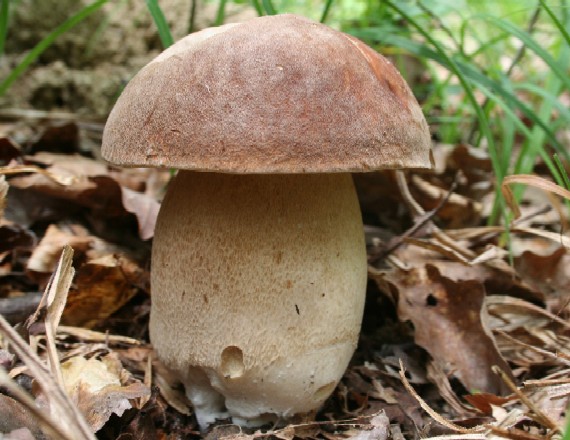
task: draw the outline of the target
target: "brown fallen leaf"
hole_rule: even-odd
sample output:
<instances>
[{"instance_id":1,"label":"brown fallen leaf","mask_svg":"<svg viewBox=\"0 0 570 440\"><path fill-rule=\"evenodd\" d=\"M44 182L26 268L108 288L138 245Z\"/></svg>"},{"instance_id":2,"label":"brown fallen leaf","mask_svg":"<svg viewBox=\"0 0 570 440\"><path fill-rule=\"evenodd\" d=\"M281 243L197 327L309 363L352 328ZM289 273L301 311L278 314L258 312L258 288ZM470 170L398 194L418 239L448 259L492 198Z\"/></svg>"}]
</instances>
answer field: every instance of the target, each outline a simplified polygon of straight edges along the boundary
<instances>
[{"instance_id":1,"label":"brown fallen leaf","mask_svg":"<svg viewBox=\"0 0 570 440\"><path fill-rule=\"evenodd\" d=\"M191 414L190 408L191 404L186 395L178 379L158 360L157 356L153 356L153 380L155 384L160 390L162 396L168 404L182 414L187 415Z\"/></svg>"},{"instance_id":2,"label":"brown fallen leaf","mask_svg":"<svg viewBox=\"0 0 570 440\"><path fill-rule=\"evenodd\" d=\"M45 438L41 430L39 425L30 412L23 406L15 400L4 394L0 394L0 438L4 438L2 434L7 434L21 428L25 428L33 435L32 439L41 439Z\"/></svg>"},{"instance_id":3,"label":"brown fallen leaf","mask_svg":"<svg viewBox=\"0 0 570 440\"><path fill-rule=\"evenodd\" d=\"M46 169L37 167L40 172L11 178L10 183L13 187L56 199L67 201L78 207L90 209L94 227L102 227L94 220L125 218L133 214L138 220L140 236L145 240L153 237L154 224L160 206L157 200L151 195L136 191L122 186L110 174L106 165L100 162L77 155L64 155L41 153L34 156L30 156L25 159L42 165ZM63 186L55 180L69 182Z\"/></svg>"},{"instance_id":4,"label":"brown fallen leaf","mask_svg":"<svg viewBox=\"0 0 570 440\"><path fill-rule=\"evenodd\" d=\"M15 224L4 224L0 226L0 252L4 252L18 250L28 250L32 248L36 245L36 236L29 230Z\"/></svg>"},{"instance_id":5,"label":"brown fallen leaf","mask_svg":"<svg viewBox=\"0 0 570 440\"><path fill-rule=\"evenodd\" d=\"M125 256L108 255L89 260L78 268L74 285L70 292L62 321L67 325L75 326L92 327L115 312L130 300L138 291L137 282L143 275L143 271L136 263Z\"/></svg>"},{"instance_id":6,"label":"brown fallen leaf","mask_svg":"<svg viewBox=\"0 0 570 440\"><path fill-rule=\"evenodd\" d=\"M142 193L134 191L124 187L121 187L123 205L127 211L135 215L138 221L139 235L143 241L153 238L156 221L160 207L160 204L154 199Z\"/></svg>"},{"instance_id":7,"label":"brown fallen leaf","mask_svg":"<svg viewBox=\"0 0 570 440\"><path fill-rule=\"evenodd\" d=\"M401 246L394 255L400 260L405 263L405 267L415 267L422 266L427 262L436 267L441 274L455 281L476 280L483 284L488 295L509 295L536 303L543 303L545 298L543 292L522 280L512 267L500 259L496 259L475 265L472 261L467 264L454 261L445 260L439 252L413 245ZM371 268L371 275L374 279L374 270ZM375 281L380 282L377 276ZM485 251L480 256L486 253Z\"/></svg>"},{"instance_id":8,"label":"brown fallen leaf","mask_svg":"<svg viewBox=\"0 0 570 440\"><path fill-rule=\"evenodd\" d=\"M493 411L493 406L499 406L509 402L509 399L492 394L486 393L473 393L475 394L466 395L465 398L468 402L476 408L483 413L487 415L491 415Z\"/></svg>"},{"instance_id":9,"label":"brown fallen leaf","mask_svg":"<svg viewBox=\"0 0 570 440\"><path fill-rule=\"evenodd\" d=\"M82 228L77 228L72 226L68 226L63 229L55 225L50 225L47 229L43 238L33 251L27 263L27 268L29 271L47 274L52 272L56 267L62 248L67 245L83 253L92 246L93 238L87 235Z\"/></svg>"},{"instance_id":10,"label":"brown fallen leaf","mask_svg":"<svg viewBox=\"0 0 570 440\"><path fill-rule=\"evenodd\" d=\"M435 265L427 264L425 266L407 270L395 270L387 273L385 277L394 287L398 294L398 313L401 320L410 320L415 328L415 342L428 351L434 360L447 374L457 377L469 391L482 391L501 395L509 391L491 369L493 365L498 365L505 371L511 371L497 349L493 336L487 327L484 304L485 292L481 283L473 280L455 281L442 275ZM386 286L379 283L380 288Z\"/></svg>"},{"instance_id":11,"label":"brown fallen leaf","mask_svg":"<svg viewBox=\"0 0 570 440\"><path fill-rule=\"evenodd\" d=\"M117 359L108 355L100 360L93 358L87 360L81 356L73 357L61 365L66 391L84 415L91 428L96 432L101 429L113 413L120 417L127 409L132 408L131 400L150 395L150 390L140 382L135 382L128 384L122 383L120 371L122 367Z\"/></svg>"},{"instance_id":12,"label":"brown fallen leaf","mask_svg":"<svg viewBox=\"0 0 570 440\"><path fill-rule=\"evenodd\" d=\"M496 335L501 352L510 361L524 371L540 365L559 365L566 366L570 365L570 336L570 324L567 320L560 317L543 308L529 302L507 296L492 296L487 299L490 325Z\"/></svg>"},{"instance_id":13,"label":"brown fallen leaf","mask_svg":"<svg viewBox=\"0 0 570 440\"><path fill-rule=\"evenodd\" d=\"M348 440L384 440L388 439L390 431L389 432L390 421L386 415L383 412L371 418L369 425L367 429L353 430L348 432Z\"/></svg>"},{"instance_id":14,"label":"brown fallen leaf","mask_svg":"<svg viewBox=\"0 0 570 440\"><path fill-rule=\"evenodd\" d=\"M79 127L75 121L63 120L53 120L49 121L44 121L36 126L39 131L29 146L32 152L39 151L55 151L63 153L74 153L78 152L80 139L79 138Z\"/></svg>"},{"instance_id":15,"label":"brown fallen leaf","mask_svg":"<svg viewBox=\"0 0 570 440\"><path fill-rule=\"evenodd\" d=\"M449 195L445 204L438 209L436 216L444 222L447 228L458 228L478 224L480 220L480 215L482 208L481 203L462 195L455 193ZM428 211L437 208L440 201L447 197L448 189L431 183L418 175L411 175L412 190L415 197L424 209Z\"/></svg>"},{"instance_id":16,"label":"brown fallen leaf","mask_svg":"<svg viewBox=\"0 0 570 440\"><path fill-rule=\"evenodd\" d=\"M506 176L502 182L501 189L506 202L514 214L515 218L518 218L522 215L518 204L513 195L510 185L516 183L528 185L545 191L547 195L555 194L564 198L570 201L570 191L558 185L551 181L536 175L521 174L517 175ZM565 223L565 217L562 213L560 220ZM556 202L552 202L554 206L558 207Z\"/></svg>"},{"instance_id":17,"label":"brown fallen leaf","mask_svg":"<svg viewBox=\"0 0 570 440\"><path fill-rule=\"evenodd\" d=\"M531 250L524 251L519 257L515 259L515 267L522 277L528 284L545 293L547 305L557 313L561 312L567 306L570 299L570 254L565 247L560 246L552 252L545 254L538 254Z\"/></svg>"},{"instance_id":18,"label":"brown fallen leaf","mask_svg":"<svg viewBox=\"0 0 570 440\"><path fill-rule=\"evenodd\" d=\"M20 147L13 139L9 137L4 135L4 131L2 125L5 125L0 123L0 164L3 166L20 157L22 153Z\"/></svg>"},{"instance_id":19,"label":"brown fallen leaf","mask_svg":"<svg viewBox=\"0 0 570 440\"><path fill-rule=\"evenodd\" d=\"M32 397L16 384L11 375L20 374L13 369L9 375L2 369L0 369L0 385L8 390L11 395L30 411L46 433L53 434L53 438L59 438L68 440L82 438L93 440L96 439L82 416L66 394L48 371L38 356L14 329L6 321L0 314L0 333L2 337L3 343L9 343L11 347L25 365L24 367L34 378L41 389L44 398L37 396L35 402ZM42 400L44 402L38 405L38 400Z\"/></svg>"}]
</instances>

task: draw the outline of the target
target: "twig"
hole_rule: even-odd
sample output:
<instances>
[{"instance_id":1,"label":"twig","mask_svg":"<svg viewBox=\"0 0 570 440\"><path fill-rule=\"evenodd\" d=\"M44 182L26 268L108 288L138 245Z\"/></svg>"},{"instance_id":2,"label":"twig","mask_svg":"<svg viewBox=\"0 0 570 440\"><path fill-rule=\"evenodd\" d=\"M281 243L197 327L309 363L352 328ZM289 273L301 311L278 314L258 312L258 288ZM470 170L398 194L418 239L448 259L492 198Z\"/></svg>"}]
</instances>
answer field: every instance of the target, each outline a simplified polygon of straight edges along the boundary
<instances>
[{"instance_id":1,"label":"twig","mask_svg":"<svg viewBox=\"0 0 570 440\"><path fill-rule=\"evenodd\" d=\"M12 167L0 167L0 175L10 175L26 173L36 173L41 174L52 180L58 184L65 186L71 185L75 179L74 177L64 176L60 176L35 166L27 165L20 165Z\"/></svg>"},{"instance_id":2,"label":"twig","mask_svg":"<svg viewBox=\"0 0 570 440\"><path fill-rule=\"evenodd\" d=\"M416 222L420 224L416 229L414 224L412 233L423 226L429 223L434 237L445 246L451 249L465 259L472 260L477 257L473 252L462 247L454 240L437 227L431 220L433 216L447 201L451 195L455 187L453 184L450 190L434 210L427 213L412 196L410 192L403 171L396 171L395 174L398 187L406 204L412 213L412 216L417 219ZM401 241L404 241L409 235L404 234ZM453 182L457 182L457 175ZM396 247L402 244L398 243Z\"/></svg>"},{"instance_id":3,"label":"twig","mask_svg":"<svg viewBox=\"0 0 570 440\"><path fill-rule=\"evenodd\" d=\"M46 289L45 296L45 300L46 312L44 321L46 334L46 349L51 372L55 377L61 387L64 387L64 382L61 370L59 357L56 346L56 335L58 326L67 300L68 293L75 271L72 265L73 254L73 250L70 246L66 245L63 250L55 272Z\"/></svg>"},{"instance_id":4,"label":"twig","mask_svg":"<svg viewBox=\"0 0 570 440\"><path fill-rule=\"evenodd\" d=\"M570 366L570 360L568 360L563 357L561 357L556 354L540 348L531 345L517 339L511 336L505 332L501 330L495 330L495 332L511 342L518 345L522 346L526 348L542 355L550 359L554 360L563 364L566 366Z\"/></svg>"},{"instance_id":5,"label":"twig","mask_svg":"<svg viewBox=\"0 0 570 440\"><path fill-rule=\"evenodd\" d=\"M525 215L513 220L511 224L511 231L512 233L517 226L530 220L537 216L545 214L552 210L552 208L549 204L534 210ZM505 227L489 227L489 232L486 232L478 237L472 242L473 246L477 246L482 243L487 242L505 232Z\"/></svg>"},{"instance_id":6,"label":"twig","mask_svg":"<svg viewBox=\"0 0 570 440\"><path fill-rule=\"evenodd\" d=\"M430 221L448 201L457 186L457 178L454 179L450 188L445 196L441 199L436 207L428 212L423 211L423 209L413 198L406 183L404 177L404 183L398 181L405 176L396 174L399 188L405 201L412 212L412 216L415 217L414 225L401 235L392 239L387 247L377 254L371 254L369 263L373 263L379 261L392 253L404 243L406 239L412 236L430 222Z\"/></svg>"},{"instance_id":7,"label":"twig","mask_svg":"<svg viewBox=\"0 0 570 440\"><path fill-rule=\"evenodd\" d=\"M539 409L534 404L513 382L511 378L499 367L493 364L492 369L503 381L512 392L530 409L533 414L528 414L532 419L553 431L554 432L560 432L559 428L554 421L553 421Z\"/></svg>"},{"instance_id":8,"label":"twig","mask_svg":"<svg viewBox=\"0 0 570 440\"><path fill-rule=\"evenodd\" d=\"M455 424L434 411L415 391L408 381L405 375L405 369L402 360L399 358L400 368L399 375L404 386L407 390L417 401L424 410L435 420L442 425L454 431L467 434L470 433L475 433L483 431L487 429L487 427L481 425L474 428L465 428Z\"/></svg>"},{"instance_id":9,"label":"twig","mask_svg":"<svg viewBox=\"0 0 570 440\"><path fill-rule=\"evenodd\" d=\"M56 439L75 440L63 431L61 429L56 422L38 408L32 398L19 387L8 375L4 370L0 368L0 384L10 392L11 396L35 416L41 427L46 433Z\"/></svg>"},{"instance_id":10,"label":"twig","mask_svg":"<svg viewBox=\"0 0 570 440\"><path fill-rule=\"evenodd\" d=\"M37 355L32 351L26 343L20 336L8 323L0 314L0 331L4 336L19 357L26 365L44 391L50 397L50 407L53 412L57 414L59 426L65 426L69 433L69 436L64 438L95 440L95 436L88 426L83 416L64 391L59 386Z\"/></svg>"},{"instance_id":11,"label":"twig","mask_svg":"<svg viewBox=\"0 0 570 440\"><path fill-rule=\"evenodd\" d=\"M84 341L107 343L108 346L111 343L117 344L142 345L142 342L134 338L120 335L112 335L87 329L79 327L65 326L60 325L58 328L58 335L69 335Z\"/></svg>"},{"instance_id":12,"label":"twig","mask_svg":"<svg viewBox=\"0 0 570 440\"><path fill-rule=\"evenodd\" d=\"M514 428L505 429L493 426L490 427L491 432L498 435L503 438L514 440L544 440L545 436L538 436L522 430Z\"/></svg>"}]
</instances>

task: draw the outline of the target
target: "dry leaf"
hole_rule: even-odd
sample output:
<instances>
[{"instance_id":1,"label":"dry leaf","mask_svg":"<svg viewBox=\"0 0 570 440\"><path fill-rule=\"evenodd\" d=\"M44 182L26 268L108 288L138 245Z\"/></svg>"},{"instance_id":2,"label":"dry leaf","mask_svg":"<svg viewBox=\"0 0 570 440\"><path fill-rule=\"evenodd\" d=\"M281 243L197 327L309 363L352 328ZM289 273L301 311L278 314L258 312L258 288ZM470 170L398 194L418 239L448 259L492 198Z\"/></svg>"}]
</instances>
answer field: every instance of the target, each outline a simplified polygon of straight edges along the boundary
<instances>
[{"instance_id":1,"label":"dry leaf","mask_svg":"<svg viewBox=\"0 0 570 440\"><path fill-rule=\"evenodd\" d=\"M15 400L4 394L0 394L0 438L2 438L2 434L7 434L20 428L27 428L28 432L34 433L32 439L37 438L45 438L42 433L40 427L30 412L23 406Z\"/></svg>"},{"instance_id":2,"label":"dry leaf","mask_svg":"<svg viewBox=\"0 0 570 440\"><path fill-rule=\"evenodd\" d=\"M545 293L547 304L556 311L560 311L561 308L568 303L570 289L570 255L566 248L560 246L551 253L544 255L536 254L530 250L523 252L519 257L515 259L515 267L520 275L528 284Z\"/></svg>"},{"instance_id":3,"label":"dry leaf","mask_svg":"<svg viewBox=\"0 0 570 440\"><path fill-rule=\"evenodd\" d=\"M42 428L54 434L54 438L59 438L67 440L82 438L89 440L95 440L94 435L88 427L83 417L77 410L67 395L49 373L37 355L14 329L6 321L0 314L0 332L25 365L30 374L34 377L40 387L49 405L49 415L42 411L34 400L16 384L4 370L0 368L0 384L8 389L11 395L35 415L37 421L42 424Z\"/></svg>"},{"instance_id":4,"label":"dry leaf","mask_svg":"<svg viewBox=\"0 0 570 440\"><path fill-rule=\"evenodd\" d=\"M1 219L4 215L4 211L6 204L6 197L8 192L9 186L6 181L4 175L0 175L0 217Z\"/></svg>"},{"instance_id":5,"label":"dry leaf","mask_svg":"<svg viewBox=\"0 0 570 440\"><path fill-rule=\"evenodd\" d=\"M159 388L161 394L168 404L182 414L187 415L191 414L190 408L191 404L188 399L181 386L180 382L156 357L153 360L154 382Z\"/></svg>"},{"instance_id":6,"label":"dry leaf","mask_svg":"<svg viewBox=\"0 0 570 440\"><path fill-rule=\"evenodd\" d=\"M478 224L480 221L482 207L480 203L465 196L455 193L449 195L445 204L438 209L437 213L437 217L445 222L447 228L458 228ZM424 209L428 211L437 208L441 200L448 196L448 190L435 185L417 175L413 175L411 178L413 192L415 197Z\"/></svg>"},{"instance_id":7,"label":"dry leaf","mask_svg":"<svg viewBox=\"0 0 570 440\"><path fill-rule=\"evenodd\" d=\"M389 436L389 432L390 422L388 418L383 412L371 418L370 423L369 430L361 430L355 435L348 436L348 440L386 440Z\"/></svg>"},{"instance_id":8,"label":"dry leaf","mask_svg":"<svg viewBox=\"0 0 570 440\"><path fill-rule=\"evenodd\" d=\"M12 178L9 183L16 188L30 191L54 198L68 201L80 207L91 209L93 219L105 219L126 217L130 213L134 214L139 224L139 232L144 240L152 238L156 218L160 205L152 196L122 187L114 178L110 177L106 165L100 162L80 156L70 156L43 153L26 158L48 166L47 170L41 170L34 174ZM63 186L55 182L54 178L59 181L65 180L70 185Z\"/></svg>"},{"instance_id":9,"label":"dry leaf","mask_svg":"<svg viewBox=\"0 0 570 440\"><path fill-rule=\"evenodd\" d=\"M19 158L22 155L20 146L11 138L6 136L5 124L0 124L0 163L3 167L14 160Z\"/></svg>"},{"instance_id":10,"label":"dry leaf","mask_svg":"<svg viewBox=\"0 0 570 440\"><path fill-rule=\"evenodd\" d=\"M137 382L126 385L122 384L120 374L117 370L117 364L107 357L102 360L92 358L88 360L80 356L76 356L62 364L62 371L67 392L85 416L93 431L99 431L113 414L120 416L128 409L132 408L131 400L150 395L150 390L141 383Z\"/></svg>"},{"instance_id":11,"label":"dry leaf","mask_svg":"<svg viewBox=\"0 0 570 440\"><path fill-rule=\"evenodd\" d=\"M570 201L570 191L567 190L551 181L535 175L519 174L521 175L516 175L506 176L503 181L501 187L505 200L513 212L516 218L519 218L521 214L518 204L515 200L510 185L516 183L528 185L544 190L548 193L556 194Z\"/></svg>"},{"instance_id":12,"label":"dry leaf","mask_svg":"<svg viewBox=\"0 0 570 440\"><path fill-rule=\"evenodd\" d=\"M505 371L510 371L508 366L500 354L486 323L484 306L485 294L483 286L477 281L455 281L442 275L435 266L428 264L423 268L419 268L408 271L394 271L386 275L386 279L394 285L398 292L398 313L401 320L410 320L414 325L416 343L426 349L435 361L449 374L458 377L468 390L476 390L499 394L507 392L502 382L491 370L492 365L498 365Z\"/></svg>"},{"instance_id":13,"label":"dry leaf","mask_svg":"<svg viewBox=\"0 0 570 440\"><path fill-rule=\"evenodd\" d=\"M61 229L55 225L50 225L41 241L34 250L27 263L27 269L31 271L43 273L51 273L55 268L62 248L67 245L77 250L85 252L93 243L93 237L83 235L83 231L71 228ZM75 235L78 231L81 235Z\"/></svg>"},{"instance_id":14,"label":"dry leaf","mask_svg":"<svg viewBox=\"0 0 570 440\"><path fill-rule=\"evenodd\" d=\"M16 224L4 224L0 226L0 252L4 252L18 250L28 250L33 248L36 244L36 237L34 233Z\"/></svg>"},{"instance_id":15,"label":"dry leaf","mask_svg":"<svg viewBox=\"0 0 570 440\"><path fill-rule=\"evenodd\" d=\"M66 245L63 249L57 268L45 292L40 305L46 307L45 320L44 319L47 343L46 345L50 370L57 380L59 385L63 386L63 380L61 374L59 356L56 347L55 337L57 330L65 305L68 293L75 271L72 265L73 255L73 249Z\"/></svg>"},{"instance_id":16,"label":"dry leaf","mask_svg":"<svg viewBox=\"0 0 570 440\"><path fill-rule=\"evenodd\" d=\"M143 275L143 271L136 263L125 256L106 255L98 258L89 260L78 268L74 285L69 294L67 305L64 312L63 321L66 325L92 327L115 312L130 300L139 291L136 286Z\"/></svg>"},{"instance_id":17,"label":"dry leaf","mask_svg":"<svg viewBox=\"0 0 570 440\"><path fill-rule=\"evenodd\" d=\"M144 194L131 190L127 188L121 187L122 195L122 201L123 205L127 211L134 214L137 218L139 229L139 235L143 240L147 240L153 237L156 221L160 207L160 204L154 199Z\"/></svg>"}]
</instances>

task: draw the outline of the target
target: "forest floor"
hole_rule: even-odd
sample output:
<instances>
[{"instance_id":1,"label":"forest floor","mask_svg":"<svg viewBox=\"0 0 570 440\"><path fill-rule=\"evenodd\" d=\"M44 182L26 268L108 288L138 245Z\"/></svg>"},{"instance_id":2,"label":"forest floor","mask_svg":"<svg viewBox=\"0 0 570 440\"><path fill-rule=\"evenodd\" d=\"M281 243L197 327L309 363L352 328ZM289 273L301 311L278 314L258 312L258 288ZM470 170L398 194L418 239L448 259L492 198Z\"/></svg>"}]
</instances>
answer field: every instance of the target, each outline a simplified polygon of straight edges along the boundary
<instances>
[{"instance_id":1,"label":"forest floor","mask_svg":"<svg viewBox=\"0 0 570 440\"><path fill-rule=\"evenodd\" d=\"M101 161L99 149L103 122L85 119L70 112L0 111L0 159L2 163L0 248L0 364L7 373L0 375L0 433L11 439L42 438L42 432L65 438L83 438L84 429L95 431L98 439L271 438L379 439L444 438L464 439L495 438L519 439L562 438L570 393L570 256L567 251L567 208L537 178L527 190L507 235L503 226L486 226L493 207L494 183L490 162L484 151L464 145L434 145L436 168L428 172L379 172L354 176L363 212L369 259L369 279L364 320L357 350L337 389L314 417L279 427L247 431L222 421L205 434L200 434L191 408L180 387L155 357L147 335L150 304L150 253L155 219L171 174L169 170L119 169Z\"/></svg>"}]
</instances>

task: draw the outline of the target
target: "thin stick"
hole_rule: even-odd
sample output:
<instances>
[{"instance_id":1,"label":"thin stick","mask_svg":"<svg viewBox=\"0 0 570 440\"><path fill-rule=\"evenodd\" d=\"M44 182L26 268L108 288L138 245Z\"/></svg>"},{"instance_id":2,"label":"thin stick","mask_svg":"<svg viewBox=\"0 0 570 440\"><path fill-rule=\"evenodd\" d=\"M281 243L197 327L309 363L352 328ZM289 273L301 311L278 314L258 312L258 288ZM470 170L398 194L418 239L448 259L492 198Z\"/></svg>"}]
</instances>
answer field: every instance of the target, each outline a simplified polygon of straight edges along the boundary
<instances>
[{"instance_id":1,"label":"thin stick","mask_svg":"<svg viewBox=\"0 0 570 440\"><path fill-rule=\"evenodd\" d=\"M11 396L35 416L41 427L46 433L53 437L68 440L75 440L62 430L61 430L57 423L46 414L39 410L32 398L21 389L7 374L3 369L0 369L0 384L10 392Z\"/></svg>"},{"instance_id":2,"label":"thin stick","mask_svg":"<svg viewBox=\"0 0 570 440\"><path fill-rule=\"evenodd\" d=\"M372 255L370 259L372 263L384 258L393 252L403 244L407 238L411 237L430 221L448 201L457 185L457 179L454 180L450 188L446 194L439 202L437 206L432 210L424 213L418 216L418 210L423 210L412 197L407 185L403 185L400 189L404 198L414 212L413 215L418 217L415 221L413 226L390 242L387 248L377 255Z\"/></svg>"},{"instance_id":3,"label":"thin stick","mask_svg":"<svg viewBox=\"0 0 570 440\"><path fill-rule=\"evenodd\" d=\"M534 404L513 382L511 378L499 367L493 364L492 369L503 381L507 386L534 414L529 414L529 416L539 423L555 432L560 432L559 428L554 421L553 421L540 410Z\"/></svg>"},{"instance_id":4,"label":"thin stick","mask_svg":"<svg viewBox=\"0 0 570 440\"><path fill-rule=\"evenodd\" d=\"M553 360L560 362L566 366L570 366L570 360L568 360L555 354L543 349L536 347L514 338L505 332L501 330L495 330L495 332L511 342L524 347L537 353L541 354L546 357Z\"/></svg>"},{"instance_id":5,"label":"thin stick","mask_svg":"<svg viewBox=\"0 0 570 440\"><path fill-rule=\"evenodd\" d=\"M435 411L418 395L405 376L405 369L402 360L399 358L400 368L399 375L404 386L407 390L418 402L423 409L435 420L442 425L454 431L467 434L468 433L476 433L487 429L487 427L482 425L471 429L462 427L446 419Z\"/></svg>"},{"instance_id":6,"label":"thin stick","mask_svg":"<svg viewBox=\"0 0 570 440\"><path fill-rule=\"evenodd\" d=\"M0 315L0 333L2 333L11 345L15 352L26 365L37 380L42 388L49 396L50 400L54 405L54 410L58 410L58 415L61 419L60 422L69 429L74 438L82 438L90 440L96 440L94 435L87 423L75 404L70 399L66 393L62 390L37 355L29 347L16 331L12 328L4 318Z\"/></svg>"},{"instance_id":7,"label":"thin stick","mask_svg":"<svg viewBox=\"0 0 570 440\"><path fill-rule=\"evenodd\" d=\"M396 171L395 174L398 187L405 201L414 217L427 215L426 211L423 208L413 197L410 192L403 171ZM446 246L452 249L460 255L469 260L476 258L476 256L473 252L458 245L458 243L446 234L434 224L431 222L431 218L428 218L425 223L430 222L430 226L432 227L432 233L434 237Z\"/></svg>"}]
</instances>

